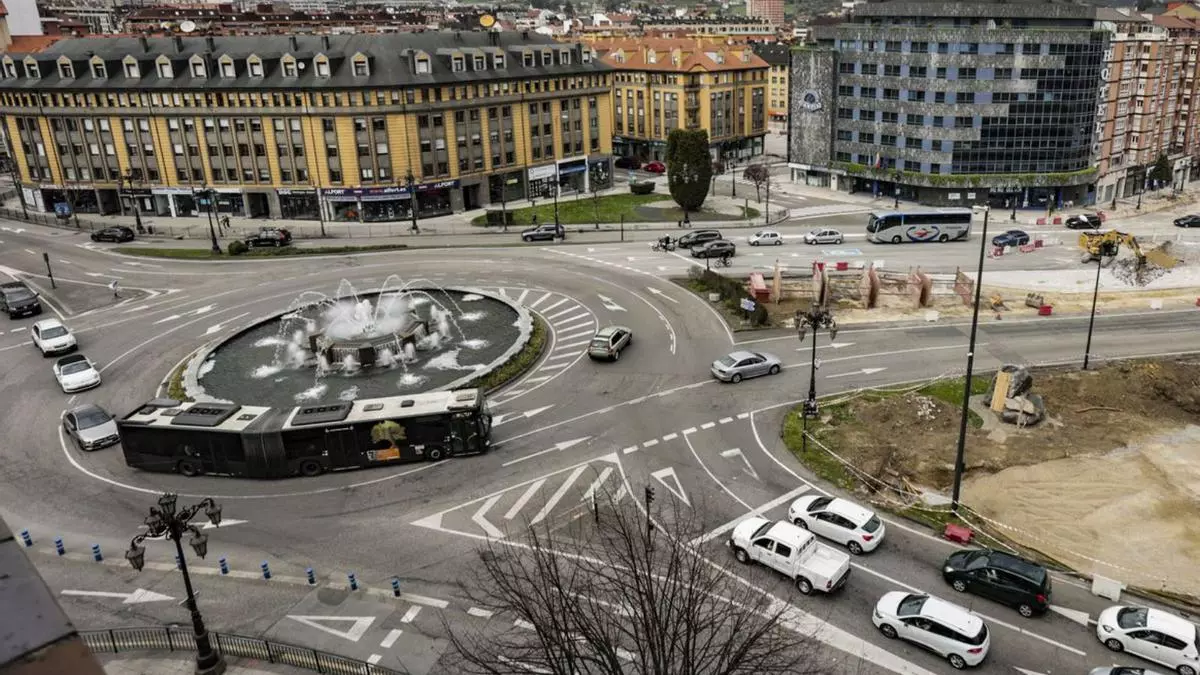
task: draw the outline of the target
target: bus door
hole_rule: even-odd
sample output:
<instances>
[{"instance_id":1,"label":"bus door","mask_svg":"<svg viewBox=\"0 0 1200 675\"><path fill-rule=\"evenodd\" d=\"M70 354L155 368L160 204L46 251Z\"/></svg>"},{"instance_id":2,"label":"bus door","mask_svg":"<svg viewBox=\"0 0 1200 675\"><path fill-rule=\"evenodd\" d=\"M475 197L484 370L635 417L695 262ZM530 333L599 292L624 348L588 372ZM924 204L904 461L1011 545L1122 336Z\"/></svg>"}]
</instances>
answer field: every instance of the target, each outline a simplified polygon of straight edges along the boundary
<instances>
[{"instance_id":1,"label":"bus door","mask_svg":"<svg viewBox=\"0 0 1200 675\"><path fill-rule=\"evenodd\" d=\"M477 436L476 428L469 414L461 413L454 416L450 429L450 455L459 455L469 452L478 451L479 442Z\"/></svg>"},{"instance_id":2,"label":"bus door","mask_svg":"<svg viewBox=\"0 0 1200 675\"><path fill-rule=\"evenodd\" d=\"M326 429L325 443L329 466L333 468L360 466L363 462L358 448L356 436L353 427L343 427Z\"/></svg>"}]
</instances>

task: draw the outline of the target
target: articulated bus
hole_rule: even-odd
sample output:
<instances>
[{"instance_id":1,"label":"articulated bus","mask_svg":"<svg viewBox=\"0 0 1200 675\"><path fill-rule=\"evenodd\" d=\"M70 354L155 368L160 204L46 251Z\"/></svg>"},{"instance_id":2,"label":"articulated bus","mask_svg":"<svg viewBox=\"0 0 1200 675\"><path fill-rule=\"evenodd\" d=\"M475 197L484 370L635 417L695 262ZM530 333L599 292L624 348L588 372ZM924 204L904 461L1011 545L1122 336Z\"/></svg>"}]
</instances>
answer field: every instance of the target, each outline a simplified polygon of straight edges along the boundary
<instances>
[{"instance_id":1,"label":"articulated bus","mask_svg":"<svg viewBox=\"0 0 1200 675\"><path fill-rule=\"evenodd\" d=\"M154 399L117 421L127 466L149 471L176 472L189 476L208 474L255 478L279 478L298 475L313 476L330 471L426 460L435 461L456 455L485 453L490 449L492 417L481 389L461 390L302 406L286 409L213 402L181 402L168 399Z\"/></svg>"},{"instance_id":2,"label":"articulated bus","mask_svg":"<svg viewBox=\"0 0 1200 675\"><path fill-rule=\"evenodd\" d=\"M963 208L947 208L905 212L874 212L869 215L867 230L867 240L876 243L929 242L944 242L956 240L965 240L969 238L973 213L971 209Z\"/></svg>"}]
</instances>

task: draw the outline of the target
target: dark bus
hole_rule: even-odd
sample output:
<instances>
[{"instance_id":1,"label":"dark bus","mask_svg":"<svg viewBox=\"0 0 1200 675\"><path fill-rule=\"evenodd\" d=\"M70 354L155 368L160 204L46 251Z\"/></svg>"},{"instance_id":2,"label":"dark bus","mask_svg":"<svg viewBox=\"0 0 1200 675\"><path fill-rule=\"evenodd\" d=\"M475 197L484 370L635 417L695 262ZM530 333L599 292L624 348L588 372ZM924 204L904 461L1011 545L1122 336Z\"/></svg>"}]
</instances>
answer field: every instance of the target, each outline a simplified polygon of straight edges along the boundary
<instances>
[{"instance_id":1,"label":"dark bus","mask_svg":"<svg viewBox=\"0 0 1200 675\"><path fill-rule=\"evenodd\" d=\"M492 419L482 390L471 389L303 406L285 409L212 402L181 402L168 399L154 399L117 421L127 466L149 471L176 472L189 476L208 474L255 478L275 478L318 475L322 472L426 460L436 461L453 456L488 452Z\"/></svg>"}]
</instances>

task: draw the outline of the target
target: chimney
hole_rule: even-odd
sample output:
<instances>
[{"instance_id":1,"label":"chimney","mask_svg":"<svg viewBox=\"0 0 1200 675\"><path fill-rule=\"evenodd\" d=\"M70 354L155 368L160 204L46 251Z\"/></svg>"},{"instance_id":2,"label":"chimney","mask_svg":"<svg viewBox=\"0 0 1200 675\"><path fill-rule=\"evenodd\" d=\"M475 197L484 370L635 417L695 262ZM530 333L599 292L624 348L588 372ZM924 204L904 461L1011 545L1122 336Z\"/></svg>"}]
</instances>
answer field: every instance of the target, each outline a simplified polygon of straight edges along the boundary
<instances>
[{"instance_id":1,"label":"chimney","mask_svg":"<svg viewBox=\"0 0 1200 675\"><path fill-rule=\"evenodd\" d=\"M323 35L322 38L323 45L325 50L329 51L331 47L330 39L328 35Z\"/></svg>"},{"instance_id":2,"label":"chimney","mask_svg":"<svg viewBox=\"0 0 1200 675\"><path fill-rule=\"evenodd\" d=\"M211 36L207 36L206 41L207 47L210 52L215 51L215 38Z\"/></svg>"},{"instance_id":3,"label":"chimney","mask_svg":"<svg viewBox=\"0 0 1200 675\"><path fill-rule=\"evenodd\" d=\"M150 50L149 45L148 38L144 35L139 38L139 40L142 48L144 52L149 53Z\"/></svg>"},{"instance_id":4,"label":"chimney","mask_svg":"<svg viewBox=\"0 0 1200 675\"><path fill-rule=\"evenodd\" d=\"M295 35L291 35L290 39L292 51L299 51L298 43L298 39Z\"/></svg>"},{"instance_id":5,"label":"chimney","mask_svg":"<svg viewBox=\"0 0 1200 675\"><path fill-rule=\"evenodd\" d=\"M174 40L177 53L183 53L183 37L179 35L175 35Z\"/></svg>"}]
</instances>

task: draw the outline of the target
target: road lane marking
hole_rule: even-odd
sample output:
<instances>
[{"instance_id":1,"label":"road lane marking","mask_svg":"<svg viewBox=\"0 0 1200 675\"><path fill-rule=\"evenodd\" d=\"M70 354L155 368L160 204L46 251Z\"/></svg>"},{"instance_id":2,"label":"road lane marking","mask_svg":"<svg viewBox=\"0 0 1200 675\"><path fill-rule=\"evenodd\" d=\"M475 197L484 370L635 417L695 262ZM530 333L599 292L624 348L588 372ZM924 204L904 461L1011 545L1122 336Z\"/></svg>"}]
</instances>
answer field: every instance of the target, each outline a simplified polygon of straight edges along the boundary
<instances>
[{"instance_id":1,"label":"road lane marking","mask_svg":"<svg viewBox=\"0 0 1200 675\"><path fill-rule=\"evenodd\" d=\"M563 353L565 354L553 355L549 356L545 358L543 363L547 363L551 361L571 358L576 355L572 353Z\"/></svg>"},{"instance_id":2,"label":"road lane marking","mask_svg":"<svg viewBox=\"0 0 1200 675\"><path fill-rule=\"evenodd\" d=\"M590 333L591 327L594 323L592 318L585 319L587 320L572 324L566 324L565 322L561 325L556 326L556 330L563 333L570 331L577 331L586 327Z\"/></svg>"},{"instance_id":3,"label":"road lane marking","mask_svg":"<svg viewBox=\"0 0 1200 675\"><path fill-rule=\"evenodd\" d=\"M532 526L537 524L544 520L572 486L579 477L588 469L588 465L583 465L576 468L559 487L549 500L544 503L542 507L535 515L529 524Z\"/></svg>"},{"instance_id":4,"label":"road lane marking","mask_svg":"<svg viewBox=\"0 0 1200 675\"><path fill-rule=\"evenodd\" d=\"M514 620L514 625L519 628L532 630L535 626L533 624L525 620L521 619Z\"/></svg>"},{"instance_id":5,"label":"road lane marking","mask_svg":"<svg viewBox=\"0 0 1200 675\"><path fill-rule=\"evenodd\" d=\"M532 384L545 381L551 379L552 376L542 376L534 378L530 378L524 381L528 384Z\"/></svg>"},{"instance_id":6,"label":"road lane marking","mask_svg":"<svg viewBox=\"0 0 1200 675\"><path fill-rule=\"evenodd\" d=\"M403 623L411 623L416 617L419 613L422 608L418 606L414 606L409 608L400 620Z\"/></svg>"},{"instance_id":7,"label":"road lane marking","mask_svg":"<svg viewBox=\"0 0 1200 675\"><path fill-rule=\"evenodd\" d=\"M630 446L623 449L622 452L624 454L629 454L635 452L639 449L639 446Z\"/></svg>"},{"instance_id":8,"label":"road lane marking","mask_svg":"<svg viewBox=\"0 0 1200 675\"><path fill-rule=\"evenodd\" d=\"M690 427L684 430L681 432L685 435L694 433L698 430L697 429L696 427Z\"/></svg>"},{"instance_id":9,"label":"road lane marking","mask_svg":"<svg viewBox=\"0 0 1200 675\"><path fill-rule=\"evenodd\" d=\"M761 515L803 494L812 488L808 485L802 485L738 517L690 541L690 546L697 546L707 542L733 529L737 524L750 517Z\"/></svg>"},{"instance_id":10,"label":"road lane marking","mask_svg":"<svg viewBox=\"0 0 1200 675\"><path fill-rule=\"evenodd\" d=\"M381 642L380 645L383 649L390 649L403 632L399 629L392 629Z\"/></svg>"},{"instance_id":11,"label":"road lane marking","mask_svg":"<svg viewBox=\"0 0 1200 675\"><path fill-rule=\"evenodd\" d=\"M373 653L368 657L367 662L368 664L373 665L377 664L382 658L382 655Z\"/></svg>"},{"instance_id":12,"label":"road lane marking","mask_svg":"<svg viewBox=\"0 0 1200 675\"><path fill-rule=\"evenodd\" d=\"M662 437L662 442L668 442L677 438L678 438L678 433L671 433Z\"/></svg>"},{"instance_id":13,"label":"road lane marking","mask_svg":"<svg viewBox=\"0 0 1200 675\"><path fill-rule=\"evenodd\" d=\"M537 308L537 306L552 296L552 292L547 292L532 303L527 306L530 310Z\"/></svg>"},{"instance_id":14,"label":"road lane marking","mask_svg":"<svg viewBox=\"0 0 1200 675\"><path fill-rule=\"evenodd\" d=\"M491 523L484 517L489 510L496 504L503 495L495 495L485 501L482 505L471 517L472 522L478 525L487 533L489 537L499 539L504 537L504 532Z\"/></svg>"},{"instance_id":15,"label":"road lane marking","mask_svg":"<svg viewBox=\"0 0 1200 675\"><path fill-rule=\"evenodd\" d=\"M490 618L495 615L493 611L476 607L472 607L467 610L468 615L481 618Z\"/></svg>"},{"instance_id":16,"label":"road lane marking","mask_svg":"<svg viewBox=\"0 0 1200 675\"><path fill-rule=\"evenodd\" d=\"M743 419L741 420L747 419L750 417L750 413L749 413L744 412L737 415L737 419Z\"/></svg>"},{"instance_id":17,"label":"road lane marking","mask_svg":"<svg viewBox=\"0 0 1200 675\"><path fill-rule=\"evenodd\" d=\"M555 313L546 317L548 321L553 322L560 317L570 314L579 310L583 308L577 306L572 306L572 307Z\"/></svg>"},{"instance_id":18,"label":"road lane marking","mask_svg":"<svg viewBox=\"0 0 1200 675\"><path fill-rule=\"evenodd\" d=\"M572 364L569 363L563 363L559 364L549 364L541 366L538 370L541 371L549 371L556 370L568 367ZM573 356L572 354L567 356Z\"/></svg>"},{"instance_id":19,"label":"road lane marking","mask_svg":"<svg viewBox=\"0 0 1200 675\"><path fill-rule=\"evenodd\" d=\"M548 478L541 478L532 483L521 496L504 515L505 520L512 520L527 503L531 500L534 495L546 482Z\"/></svg>"},{"instance_id":20,"label":"road lane marking","mask_svg":"<svg viewBox=\"0 0 1200 675\"><path fill-rule=\"evenodd\" d=\"M520 294L516 300L516 303L523 305L526 298L531 291L528 289L523 289Z\"/></svg>"},{"instance_id":21,"label":"road lane marking","mask_svg":"<svg viewBox=\"0 0 1200 675\"><path fill-rule=\"evenodd\" d=\"M559 306L567 302L568 302L569 298L561 298L556 302L552 304L541 310L541 313L544 315Z\"/></svg>"},{"instance_id":22,"label":"road lane marking","mask_svg":"<svg viewBox=\"0 0 1200 675\"><path fill-rule=\"evenodd\" d=\"M565 344L557 345L553 351L556 351L577 348L589 344L590 340L581 341Z\"/></svg>"},{"instance_id":23,"label":"road lane marking","mask_svg":"<svg viewBox=\"0 0 1200 675\"><path fill-rule=\"evenodd\" d=\"M585 319L590 320L590 313L586 311L570 317L556 321L552 317L551 320L556 325L567 325L571 323ZM573 308L571 311L578 308Z\"/></svg>"},{"instance_id":24,"label":"road lane marking","mask_svg":"<svg viewBox=\"0 0 1200 675\"><path fill-rule=\"evenodd\" d=\"M559 339L566 340L570 340L593 335L593 331L588 330L568 335L563 336Z\"/></svg>"},{"instance_id":25,"label":"road lane marking","mask_svg":"<svg viewBox=\"0 0 1200 675\"><path fill-rule=\"evenodd\" d=\"M719 421L720 424L727 424L733 421L733 417L724 417L726 418L721 418Z\"/></svg>"},{"instance_id":26,"label":"road lane marking","mask_svg":"<svg viewBox=\"0 0 1200 675\"><path fill-rule=\"evenodd\" d=\"M706 430L710 429L716 426L715 423L710 422L706 422L706 423L701 424L701 429Z\"/></svg>"},{"instance_id":27,"label":"road lane marking","mask_svg":"<svg viewBox=\"0 0 1200 675\"><path fill-rule=\"evenodd\" d=\"M645 441L641 446L645 448L650 448L655 446L660 442L656 439L650 439L652 440Z\"/></svg>"}]
</instances>

